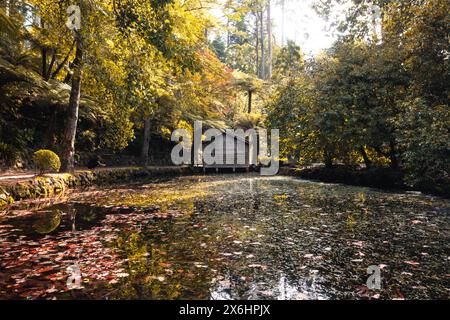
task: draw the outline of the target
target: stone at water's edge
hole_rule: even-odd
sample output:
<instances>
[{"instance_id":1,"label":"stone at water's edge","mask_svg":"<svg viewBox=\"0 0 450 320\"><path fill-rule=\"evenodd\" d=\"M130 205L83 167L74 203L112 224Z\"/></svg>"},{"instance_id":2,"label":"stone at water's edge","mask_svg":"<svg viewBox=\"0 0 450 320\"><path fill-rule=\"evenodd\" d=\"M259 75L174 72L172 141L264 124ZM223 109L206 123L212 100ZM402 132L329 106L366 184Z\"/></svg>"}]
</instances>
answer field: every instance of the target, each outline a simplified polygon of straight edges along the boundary
<instances>
[{"instance_id":1,"label":"stone at water's edge","mask_svg":"<svg viewBox=\"0 0 450 320\"><path fill-rule=\"evenodd\" d=\"M12 204L14 200L8 192L1 187L0 188L0 207L10 204Z\"/></svg>"},{"instance_id":2,"label":"stone at water's edge","mask_svg":"<svg viewBox=\"0 0 450 320\"><path fill-rule=\"evenodd\" d=\"M15 183L10 185L0 186L0 208L18 200L42 198L60 194L69 188L74 188L84 186L112 184L122 182L127 182L154 177L181 175L192 174L190 167L156 167L154 168L115 168L96 171L84 171L73 174L67 174L67 173L50 176L38 176L28 181Z\"/></svg>"}]
</instances>

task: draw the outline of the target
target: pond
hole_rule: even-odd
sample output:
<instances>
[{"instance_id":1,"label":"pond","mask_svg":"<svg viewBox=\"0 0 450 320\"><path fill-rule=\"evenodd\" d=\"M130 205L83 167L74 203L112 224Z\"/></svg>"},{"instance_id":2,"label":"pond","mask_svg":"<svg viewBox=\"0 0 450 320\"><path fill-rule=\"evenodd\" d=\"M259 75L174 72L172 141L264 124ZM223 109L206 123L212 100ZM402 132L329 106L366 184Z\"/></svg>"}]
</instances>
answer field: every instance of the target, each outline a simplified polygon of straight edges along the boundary
<instances>
[{"instance_id":1,"label":"pond","mask_svg":"<svg viewBox=\"0 0 450 320\"><path fill-rule=\"evenodd\" d=\"M3 213L0 222L0 299L312 299L448 299L450 295L449 253L450 227L450 201L417 193L386 192L368 188L311 182L284 176L266 177L250 174L231 174L181 177L145 183L74 192L49 203L20 203ZM367 289L368 266L380 268L381 290Z\"/></svg>"}]
</instances>

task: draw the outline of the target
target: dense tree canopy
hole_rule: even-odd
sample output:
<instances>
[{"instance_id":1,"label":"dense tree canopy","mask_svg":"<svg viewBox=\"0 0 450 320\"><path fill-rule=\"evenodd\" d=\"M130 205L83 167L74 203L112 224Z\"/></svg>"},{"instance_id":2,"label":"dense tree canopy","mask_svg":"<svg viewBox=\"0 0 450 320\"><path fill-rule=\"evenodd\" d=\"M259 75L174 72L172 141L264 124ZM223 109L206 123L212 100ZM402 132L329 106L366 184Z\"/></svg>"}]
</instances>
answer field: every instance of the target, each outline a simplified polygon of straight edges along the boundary
<instances>
[{"instance_id":1,"label":"dense tree canopy","mask_svg":"<svg viewBox=\"0 0 450 320\"><path fill-rule=\"evenodd\" d=\"M329 19L334 6L348 4L344 19L333 17L332 25L340 35L332 47L314 56L306 57L296 42L283 39L280 45L273 35L271 10L279 4L284 11L284 1L250 0L229 0L224 2L188 0L107 0L100 1L0 0L0 146L2 167L25 166L37 148L51 149L62 155L63 168L70 169L85 162L93 153L138 158L141 163L147 164L160 158L159 148L170 147L170 132L177 127L191 128L193 120L203 119L213 126L267 127L280 129L282 158L293 164L323 163L328 167L338 164L363 165L368 168L386 166L405 173L408 184L425 188L447 188L449 181L449 69L448 0L378 1L315 1L315 9ZM68 5L81 6L81 30L71 30L67 27ZM209 10L219 5L223 16L216 18Z\"/></svg>"},{"instance_id":2,"label":"dense tree canopy","mask_svg":"<svg viewBox=\"0 0 450 320\"><path fill-rule=\"evenodd\" d=\"M284 156L291 157L295 154L297 160L304 163L323 162L328 166L338 163L363 163L367 166L389 164L392 168L404 170L409 184L427 189L439 188L442 193L449 187L450 153L449 135L450 125L448 102L449 64L448 1L425 1L411 1L355 2L342 26L347 31L332 48L308 61L305 68L292 75L287 83L279 86L269 105L269 124L274 127L283 128L285 133L282 140ZM373 36L370 19L360 19L354 15L367 16L367 8L378 4L382 19L378 23L382 33L382 39ZM319 6L323 13L327 13L327 7Z\"/></svg>"}]
</instances>

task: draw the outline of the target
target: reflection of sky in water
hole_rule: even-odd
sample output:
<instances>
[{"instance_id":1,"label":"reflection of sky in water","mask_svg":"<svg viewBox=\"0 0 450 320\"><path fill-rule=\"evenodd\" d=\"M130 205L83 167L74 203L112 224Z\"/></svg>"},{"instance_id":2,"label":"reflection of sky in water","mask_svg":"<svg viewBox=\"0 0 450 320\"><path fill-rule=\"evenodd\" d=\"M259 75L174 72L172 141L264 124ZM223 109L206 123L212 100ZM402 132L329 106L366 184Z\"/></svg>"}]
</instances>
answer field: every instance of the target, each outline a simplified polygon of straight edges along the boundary
<instances>
[{"instance_id":1,"label":"reflection of sky in water","mask_svg":"<svg viewBox=\"0 0 450 320\"><path fill-rule=\"evenodd\" d=\"M317 283L317 273L313 272L310 278L306 279L297 279L295 283L290 282L282 272L273 283L269 282L257 282L250 285L250 288L242 295L247 299L253 300L261 298L279 300L325 300L330 298L324 293L324 289ZM230 300L239 298L239 295L234 292L232 286L232 282L228 280L221 281L218 281L210 290L211 299L216 300Z\"/></svg>"}]
</instances>

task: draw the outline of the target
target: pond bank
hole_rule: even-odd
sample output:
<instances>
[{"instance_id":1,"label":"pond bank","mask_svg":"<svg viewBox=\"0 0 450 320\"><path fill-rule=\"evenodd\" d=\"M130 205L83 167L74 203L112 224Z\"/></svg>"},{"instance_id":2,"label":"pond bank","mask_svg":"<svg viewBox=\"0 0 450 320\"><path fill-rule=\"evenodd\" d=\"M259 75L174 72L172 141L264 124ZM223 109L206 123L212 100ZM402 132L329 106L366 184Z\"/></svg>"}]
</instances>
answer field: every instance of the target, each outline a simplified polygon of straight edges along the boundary
<instances>
[{"instance_id":1,"label":"pond bank","mask_svg":"<svg viewBox=\"0 0 450 320\"><path fill-rule=\"evenodd\" d=\"M319 167L309 168L283 167L280 168L279 174L293 176L308 180L314 180L329 183L340 183L349 185L378 188L384 190L389 190L410 191L415 190L434 195L450 198L450 185L439 185L410 188L404 181L404 175L401 171L386 168L357 169L344 166L337 166L332 168Z\"/></svg>"},{"instance_id":2,"label":"pond bank","mask_svg":"<svg viewBox=\"0 0 450 320\"><path fill-rule=\"evenodd\" d=\"M24 181L23 180L0 183L0 207L13 203L14 201L28 199L35 199L43 197L50 197L63 192L67 189L80 187L97 186L112 184L123 182L127 182L154 177L184 175L193 173L189 167L149 167L145 168L137 167L127 167L125 168L108 168L97 170L84 170L78 171L73 174L65 173L39 176L35 176Z\"/></svg>"},{"instance_id":3,"label":"pond bank","mask_svg":"<svg viewBox=\"0 0 450 320\"><path fill-rule=\"evenodd\" d=\"M193 174L191 167L124 167L104 168L93 170L81 170L71 174L62 173L37 176L23 175L24 179L5 179L0 182L0 208L19 200L43 198L60 194L67 189L80 187L97 186L131 182L156 177L164 177ZM308 180L313 180L330 183L339 183L350 185L379 188L385 190L412 190L404 182L404 177L402 173L388 168L356 169L341 166L330 169L322 167L312 168L281 167L278 174L297 177ZM434 190L418 188L422 192L450 198L450 189Z\"/></svg>"}]
</instances>

